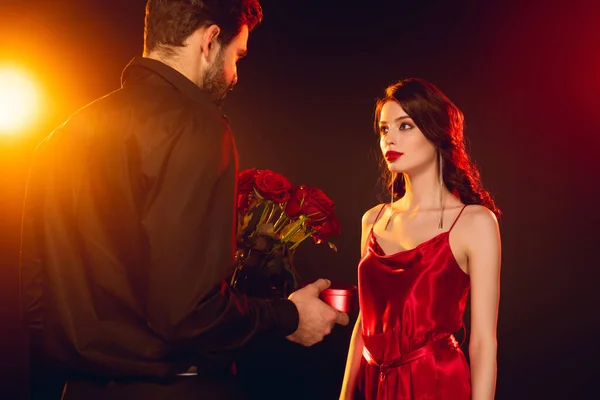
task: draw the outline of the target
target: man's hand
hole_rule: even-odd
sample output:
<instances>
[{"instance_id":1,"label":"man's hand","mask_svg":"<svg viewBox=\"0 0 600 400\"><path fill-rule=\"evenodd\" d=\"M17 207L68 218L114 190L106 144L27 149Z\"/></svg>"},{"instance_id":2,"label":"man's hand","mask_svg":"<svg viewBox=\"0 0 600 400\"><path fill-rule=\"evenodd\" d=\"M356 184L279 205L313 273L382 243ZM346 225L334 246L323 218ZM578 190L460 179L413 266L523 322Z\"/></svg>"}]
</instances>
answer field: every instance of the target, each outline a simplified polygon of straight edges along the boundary
<instances>
[{"instance_id":1,"label":"man's hand","mask_svg":"<svg viewBox=\"0 0 600 400\"><path fill-rule=\"evenodd\" d=\"M299 315L299 325L297 330L286 338L292 341L308 347L323 340L324 336L328 335L331 331L335 323L346 325L350 322L347 314L339 312L319 299L319 294L330 286L331 282L325 279L318 279L317 281L302 288L291 294L289 298L297 307Z\"/></svg>"}]
</instances>

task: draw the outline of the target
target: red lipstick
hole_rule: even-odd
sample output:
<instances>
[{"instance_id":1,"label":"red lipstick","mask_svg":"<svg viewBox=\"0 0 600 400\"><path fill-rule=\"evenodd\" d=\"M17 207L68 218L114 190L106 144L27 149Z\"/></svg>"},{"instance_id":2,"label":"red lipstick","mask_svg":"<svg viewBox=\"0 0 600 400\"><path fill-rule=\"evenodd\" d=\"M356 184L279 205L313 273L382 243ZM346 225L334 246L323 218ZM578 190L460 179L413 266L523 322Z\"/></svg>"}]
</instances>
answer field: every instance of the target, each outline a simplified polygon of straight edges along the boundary
<instances>
[{"instance_id":1,"label":"red lipstick","mask_svg":"<svg viewBox=\"0 0 600 400\"><path fill-rule=\"evenodd\" d=\"M404 153L393 151L388 151L385 153L385 157L388 162L393 162L400 158L403 154Z\"/></svg>"}]
</instances>

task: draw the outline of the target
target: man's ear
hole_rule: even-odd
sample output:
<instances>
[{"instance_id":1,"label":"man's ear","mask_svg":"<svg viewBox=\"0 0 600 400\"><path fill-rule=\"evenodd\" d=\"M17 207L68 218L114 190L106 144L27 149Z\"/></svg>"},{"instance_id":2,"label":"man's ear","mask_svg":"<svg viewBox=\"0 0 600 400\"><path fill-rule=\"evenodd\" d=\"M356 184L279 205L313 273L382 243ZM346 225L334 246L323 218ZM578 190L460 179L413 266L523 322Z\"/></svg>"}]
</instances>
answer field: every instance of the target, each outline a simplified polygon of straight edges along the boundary
<instances>
[{"instance_id":1,"label":"man's ear","mask_svg":"<svg viewBox=\"0 0 600 400\"><path fill-rule=\"evenodd\" d=\"M211 61L218 52L220 43L218 41L218 36L220 32L220 28L215 24L205 27L201 36L201 49L206 58Z\"/></svg>"}]
</instances>

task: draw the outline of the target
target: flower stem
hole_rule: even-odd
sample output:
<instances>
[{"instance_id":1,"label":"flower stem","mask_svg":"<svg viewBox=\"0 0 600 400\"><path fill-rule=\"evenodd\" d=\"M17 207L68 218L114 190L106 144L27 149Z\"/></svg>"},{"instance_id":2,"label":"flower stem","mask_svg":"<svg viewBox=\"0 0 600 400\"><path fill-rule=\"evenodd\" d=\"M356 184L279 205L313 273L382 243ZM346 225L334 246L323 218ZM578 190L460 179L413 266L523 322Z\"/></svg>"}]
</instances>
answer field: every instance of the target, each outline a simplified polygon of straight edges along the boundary
<instances>
[{"instance_id":1,"label":"flower stem","mask_svg":"<svg viewBox=\"0 0 600 400\"><path fill-rule=\"evenodd\" d=\"M274 226L274 232L277 233L278 233L283 226L289 221L289 218L285 212L282 212L279 217Z\"/></svg>"},{"instance_id":2,"label":"flower stem","mask_svg":"<svg viewBox=\"0 0 600 400\"><path fill-rule=\"evenodd\" d=\"M272 207L267 218L265 223L270 223L278 207L277 204L273 203L272 202Z\"/></svg>"},{"instance_id":3,"label":"flower stem","mask_svg":"<svg viewBox=\"0 0 600 400\"><path fill-rule=\"evenodd\" d=\"M291 246L290 246L289 250L292 251L298 247L303 241L314 234L314 231L311 231L304 236L298 241Z\"/></svg>"},{"instance_id":4,"label":"flower stem","mask_svg":"<svg viewBox=\"0 0 600 400\"><path fill-rule=\"evenodd\" d=\"M266 201L260 218L257 224L256 229L258 230L259 226L265 223L265 221L268 211L269 213L270 205L273 203L270 201Z\"/></svg>"},{"instance_id":5,"label":"flower stem","mask_svg":"<svg viewBox=\"0 0 600 400\"><path fill-rule=\"evenodd\" d=\"M290 229L290 231L285 235L281 238L281 242L284 243L290 240L293 236L299 232L302 227L305 218L304 216L300 216L300 218L294 224Z\"/></svg>"}]
</instances>

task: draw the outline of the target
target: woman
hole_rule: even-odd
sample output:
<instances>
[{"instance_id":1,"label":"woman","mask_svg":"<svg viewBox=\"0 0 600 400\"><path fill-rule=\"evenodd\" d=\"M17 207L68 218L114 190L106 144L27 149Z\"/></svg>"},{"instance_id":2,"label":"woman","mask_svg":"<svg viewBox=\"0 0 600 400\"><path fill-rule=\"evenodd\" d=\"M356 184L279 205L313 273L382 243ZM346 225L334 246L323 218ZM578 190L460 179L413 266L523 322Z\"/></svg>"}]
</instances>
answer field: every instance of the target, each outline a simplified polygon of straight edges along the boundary
<instances>
[{"instance_id":1,"label":"woman","mask_svg":"<svg viewBox=\"0 0 600 400\"><path fill-rule=\"evenodd\" d=\"M380 146L390 175L391 201L368 210L362 218L362 257L358 269L360 305L361 309L353 334L340 398L392 399L487 400L494 398L496 375L496 330L499 299L500 241L497 219L500 213L489 193L482 188L477 170L466 153L463 135L463 115L457 107L433 85L420 79L407 79L388 87L383 98L376 104L375 127L380 137ZM452 333L460 330L469 289L471 293L470 369Z\"/></svg>"}]
</instances>

